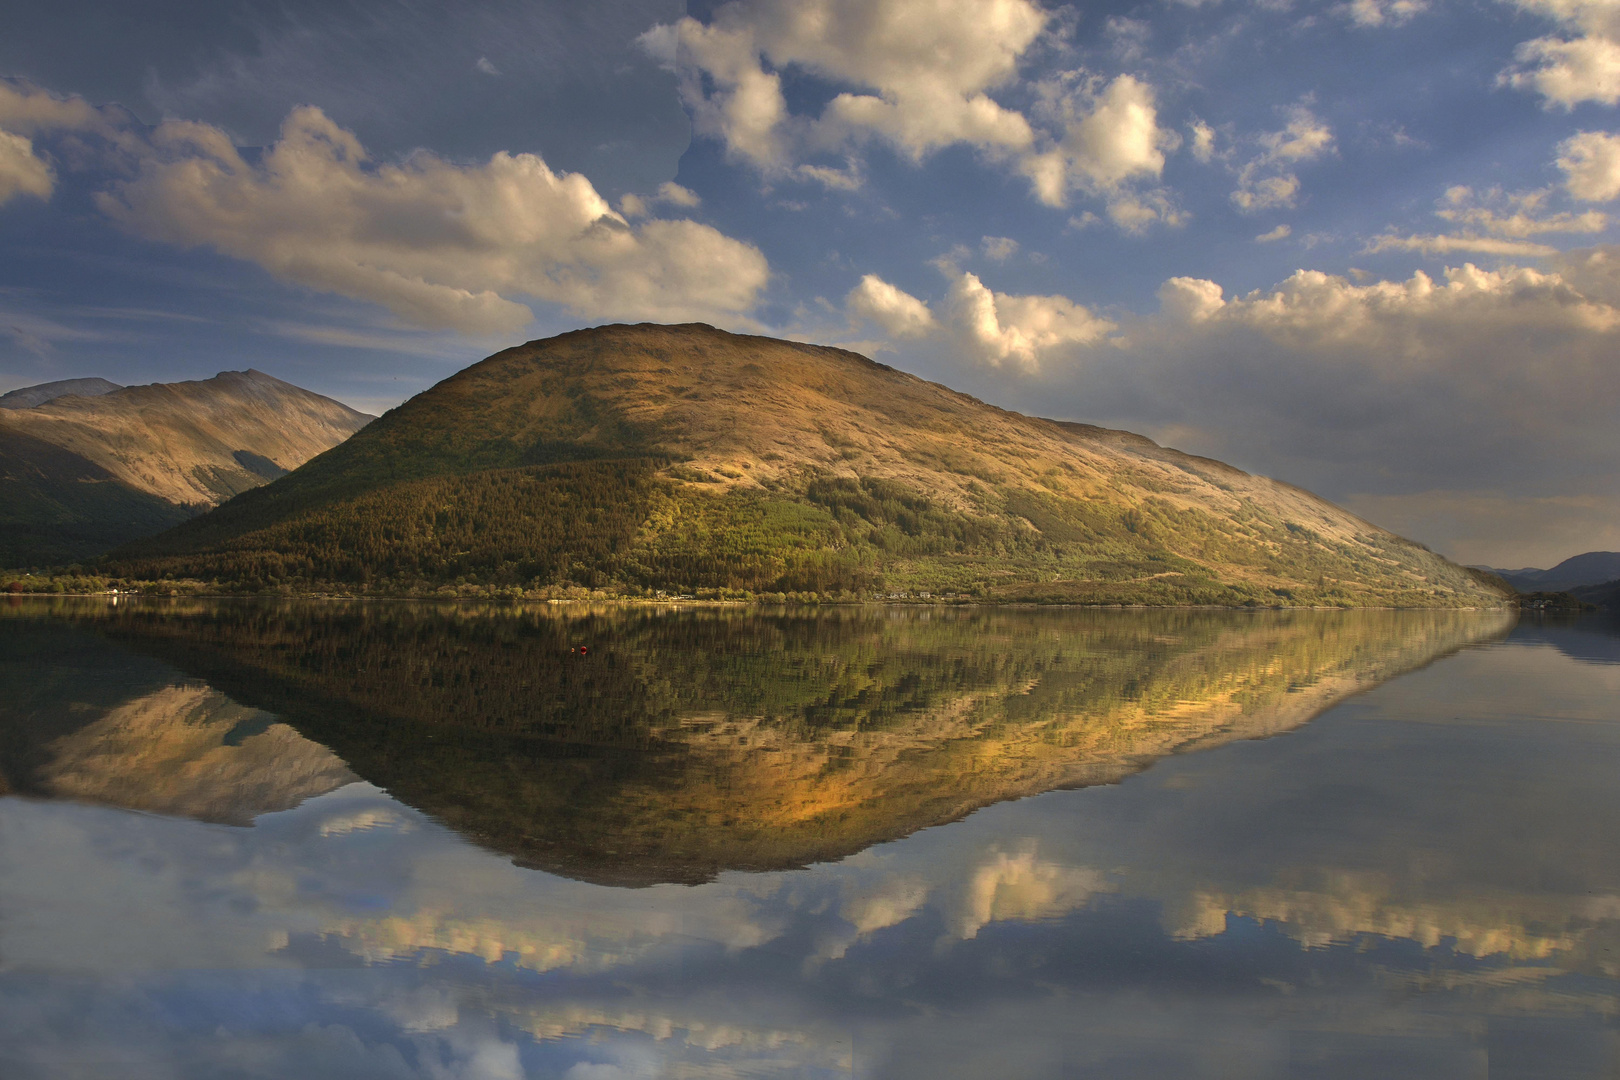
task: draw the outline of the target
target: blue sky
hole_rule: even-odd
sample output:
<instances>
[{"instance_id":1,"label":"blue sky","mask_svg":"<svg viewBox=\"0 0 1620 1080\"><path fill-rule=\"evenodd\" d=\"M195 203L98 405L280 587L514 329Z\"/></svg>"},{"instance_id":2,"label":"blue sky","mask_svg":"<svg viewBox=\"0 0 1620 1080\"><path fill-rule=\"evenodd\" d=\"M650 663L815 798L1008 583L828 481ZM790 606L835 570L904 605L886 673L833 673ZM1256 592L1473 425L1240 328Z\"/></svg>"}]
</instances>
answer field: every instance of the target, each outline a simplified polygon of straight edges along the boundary
<instances>
[{"instance_id":1,"label":"blue sky","mask_svg":"<svg viewBox=\"0 0 1620 1080\"><path fill-rule=\"evenodd\" d=\"M725 3L148 3L137 6L77 1L8 11L0 82L0 389L86 374L126 383L199 377L249 365L377 412L504 345L603 321L689 321L847 345L1012 409L1118 426L1305 486L1464 561L1543 566L1588 548L1620 548L1620 286L1613 220L1620 191L1620 3L1579 0L1125 3L1062 6L1022 0L748 0Z\"/></svg>"}]
</instances>

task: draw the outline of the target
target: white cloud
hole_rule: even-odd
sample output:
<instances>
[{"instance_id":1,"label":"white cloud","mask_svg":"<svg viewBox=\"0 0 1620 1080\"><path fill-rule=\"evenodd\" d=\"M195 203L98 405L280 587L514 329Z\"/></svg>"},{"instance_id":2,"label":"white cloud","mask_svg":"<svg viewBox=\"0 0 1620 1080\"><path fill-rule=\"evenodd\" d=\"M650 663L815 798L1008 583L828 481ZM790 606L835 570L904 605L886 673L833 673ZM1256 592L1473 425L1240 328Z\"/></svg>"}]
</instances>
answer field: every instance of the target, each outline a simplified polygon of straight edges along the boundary
<instances>
[{"instance_id":1,"label":"white cloud","mask_svg":"<svg viewBox=\"0 0 1620 1080\"><path fill-rule=\"evenodd\" d=\"M707 24L689 17L648 30L639 40L644 49L680 75L680 89L699 133L722 139L731 154L775 175L790 174L806 152L836 150L869 137L878 137L914 159L955 142L996 150L1025 149L1033 135L1023 116L1000 105L986 93L1015 77L1018 59L1040 34L1049 16L1030 0L736 0L719 8ZM838 93L817 117L790 116L777 72L789 66L860 90Z\"/></svg>"},{"instance_id":2,"label":"white cloud","mask_svg":"<svg viewBox=\"0 0 1620 1080\"><path fill-rule=\"evenodd\" d=\"M985 256L989 259L996 262L1002 262L1012 257L1018 250L1020 246L1016 240L1008 237L984 236L981 241L981 248Z\"/></svg>"},{"instance_id":3,"label":"white cloud","mask_svg":"<svg viewBox=\"0 0 1620 1080\"><path fill-rule=\"evenodd\" d=\"M19 195L31 195L41 199L49 199L54 187L54 179L51 167L34 153L31 139L0 129L0 206Z\"/></svg>"},{"instance_id":4,"label":"white cloud","mask_svg":"<svg viewBox=\"0 0 1620 1080\"><path fill-rule=\"evenodd\" d=\"M1392 251L1413 251L1431 255L1465 252L1512 257L1537 258L1555 254L1557 249L1544 244L1474 234L1440 235L1413 234L1404 236L1390 233L1374 237L1363 249L1363 253L1374 254Z\"/></svg>"},{"instance_id":5,"label":"white cloud","mask_svg":"<svg viewBox=\"0 0 1620 1080\"><path fill-rule=\"evenodd\" d=\"M1025 157L1021 167L1031 181L1038 200L1050 206L1063 206L1073 189L1107 197L1113 219L1132 231L1156 219L1176 216L1162 191L1153 199L1126 189L1132 181L1153 181L1163 174L1166 153L1180 145L1180 136L1159 126L1153 87L1131 76L1122 74L1108 83L1078 71L1040 84L1038 114L1060 132L1052 146Z\"/></svg>"},{"instance_id":6,"label":"white cloud","mask_svg":"<svg viewBox=\"0 0 1620 1080\"><path fill-rule=\"evenodd\" d=\"M1523 43L1514 54L1520 66L1503 72L1500 80L1508 85L1541 93L1547 104L1570 108L1586 100L1612 105L1620 101L1620 6L1610 0L1511 0L1519 9L1550 18L1574 36L1564 37L1545 36Z\"/></svg>"},{"instance_id":7,"label":"white cloud","mask_svg":"<svg viewBox=\"0 0 1620 1080\"><path fill-rule=\"evenodd\" d=\"M1544 189L1510 194L1494 189L1478 194L1464 186L1455 186L1447 191L1436 216L1453 223L1498 236L1520 238L1552 233L1595 233L1607 227L1607 214L1597 211L1546 213L1544 209L1552 189Z\"/></svg>"},{"instance_id":8,"label":"white cloud","mask_svg":"<svg viewBox=\"0 0 1620 1080\"><path fill-rule=\"evenodd\" d=\"M1295 166L1321 158L1335 150L1332 130L1303 105L1291 107L1287 125L1281 130L1261 134L1255 139L1261 152L1239 169L1237 189L1231 195L1232 202L1240 211L1247 212L1295 206L1301 184L1293 170Z\"/></svg>"},{"instance_id":9,"label":"white cloud","mask_svg":"<svg viewBox=\"0 0 1620 1080\"><path fill-rule=\"evenodd\" d=\"M1358 26L1373 27L1388 25L1401 26L1428 8L1427 0L1351 0L1351 2L1341 5L1335 10L1347 17Z\"/></svg>"},{"instance_id":10,"label":"white cloud","mask_svg":"<svg viewBox=\"0 0 1620 1080\"><path fill-rule=\"evenodd\" d=\"M1257 235L1254 239L1259 243L1272 243L1286 238L1291 235L1291 226L1283 223L1264 233Z\"/></svg>"},{"instance_id":11,"label":"white cloud","mask_svg":"<svg viewBox=\"0 0 1620 1080\"><path fill-rule=\"evenodd\" d=\"M1566 188L1573 197L1590 202L1612 201L1620 196L1620 136L1599 132L1581 132L1559 144L1556 164L1566 175Z\"/></svg>"},{"instance_id":12,"label":"white cloud","mask_svg":"<svg viewBox=\"0 0 1620 1080\"><path fill-rule=\"evenodd\" d=\"M1207 122L1195 119L1188 125L1192 135L1191 153L1198 162L1207 164L1215 157L1215 148L1216 132Z\"/></svg>"},{"instance_id":13,"label":"white cloud","mask_svg":"<svg viewBox=\"0 0 1620 1080\"><path fill-rule=\"evenodd\" d=\"M133 137L122 131L114 120L81 98L58 96L22 83L0 79L0 205L23 194L49 200L54 190L55 174L49 163L36 150L33 139L38 136L71 132L92 135L111 142L116 148L127 149L136 144Z\"/></svg>"},{"instance_id":14,"label":"white cloud","mask_svg":"<svg viewBox=\"0 0 1620 1080\"><path fill-rule=\"evenodd\" d=\"M815 181L830 189L853 190L864 181L860 147L875 139L915 162L948 145L966 145L1027 177L1038 200L1058 208L1076 191L1105 200L1112 221L1133 232L1155 222L1178 224L1185 218L1164 190L1133 190L1161 176L1166 154L1180 145L1179 134L1159 127L1153 86L1129 74L1108 81L1084 71L1067 72L1033 86L1039 128L1024 113L999 103L990 92L1017 84L1019 62L1052 18L1033 0L731 0L704 22L690 17L651 28L638 39L643 49L678 75L680 92L699 133L722 141L730 158L754 165L767 179ZM833 94L818 113L794 114L783 93L782 78L791 69L831 84ZM1141 36L1135 23L1114 20L1115 39L1135 41ZM828 154L843 158L843 167L830 167L818 160Z\"/></svg>"},{"instance_id":15,"label":"white cloud","mask_svg":"<svg viewBox=\"0 0 1620 1080\"><path fill-rule=\"evenodd\" d=\"M1262 134L1257 140L1265 151L1258 160L1263 164L1298 163L1316 159L1333 150L1333 136L1330 128L1301 104L1289 109L1289 121L1285 128L1279 131Z\"/></svg>"},{"instance_id":16,"label":"white cloud","mask_svg":"<svg viewBox=\"0 0 1620 1080\"><path fill-rule=\"evenodd\" d=\"M940 317L924 302L870 273L844 298L852 329L864 320L881 327L891 338L943 338L954 352L974 364L1026 375L1037 374L1051 357L1072 353L1076 346L1096 344L1116 329L1116 324L1063 296L1015 295L993 292L977 275L960 270L948 256L934 263L951 283Z\"/></svg>"},{"instance_id":17,"label":"white cloud","mask_svg":"<svg viewBox=\"0 0 1620 1080\"><path fill-rule=\"evenodd\" d=\"M658 200L665 203L686 208L694 208L700 205L702 200L695 192L673 181L669 181L660 185L657 196Z\"/></svg>"},{"instance_id":18,"label":"white cloud","mask_svg":"<svg viewBox=\"0 0 1620 1080\"><path fill-rule=\"evenodd\" d=\"M1591 234L1608 228L1610 216L1597 210L1551 212L1546 205L1554 193L1551 188L1509 193L1495 188L1480 192L1459 184L1448 189L1435 212L1436 216L1464 230L1458 233L1437 235L1387 233L1374 237L1365 247L1364 252L1415 251L1430 255L1464 252L1522 258L1542 258L1556 253L1556 248L1529 238L1549 234Z\"/></svg>"},{"instance_id":19,"label":"white cloud","mask_svg":"<svg viewBox=\"0 0 1620 1080\"><path fill-rule=\"evenodd\" d=\"M990 922L1052 918L1082 908L1098 894L1114 890L1106 874L1088 867L1073 867L1037 858L1032 850L1013 855L999 853L979 867L965 883L947 918L951 932L961 940L971 940Z\"/></svg>"},{"instance_id":20,"label":"white cloud","mask_svg":"<svg viewBox=\"0 0 1620 1080\"><path fill-rule=\"evenodd\" d=\"M1318 271L1300 270L1270 291L1260 290L1226 301L1217 282L1174 277L1161 289L1161 312L1178 320L1191 323L1239 325L1263 331L1283 343L1308 347L1354 340L1358 347L1388 357L1412 357L1447 348L1451 335L1464 325L1475 331L1488 324L1545 329L1572 329L1608 333L1620 327L1620 312L1609 299L1587 297L1562 275L1513 266L1491 272L1468 263L1445 271L1443 284L1420 271L1405 281L1381 281L1364 285Z\"/></svg>"},{"instance_id":21,"label":"white cloud","mask_svg":"<svg viewBox=\"0 0 1620 1080\"><path fill-rule=\"evenodd\" d=\"M497 67L486 57L480 57L476 62L474 66L476 70L486 75L499 77L501 73Z\"/></svg>"},{"instance_id":22,"label":"white cloud","mask_svg":"<svg viewBox=\"0 0 1620 1080\"><path fill-rule=\"evenodd\" d=\"M1117 317L1119 329L1098 340L1053 350L1031 377L999 385L1006 405L1164 436L1180 447L1300 484L1329 498L1445 491L1460 497L1495 493L1506 523L1522 500L1584 498L1584 509L1537 503L1549 526L1573 535L1576 523L1620 520L1620 450L1611 434L1620 424L1620 245L1547 256L1543 267L1454 265L1442 274L1359 281L1305 269L1269 288L1232 296L1206 277L1175 277L1162 285L1158 312ZM1441 517L1416 515L1407 534L1442 547L1465 538Z\"/></svg>"},{"instance_id":23,"label":"white cloud","mask_svg":"<svg viewBox=\"0 0 1620 1080\"><path fill-rule=\"evenodd\" d=\"M853 319L865 319L880 327L893 338L921 337L934 331L938 325L927 303L868 273L845 298L845 308Z\"/></svg>"},{"instance_id":24,"label":"white cloud","mask_svg":"<svg viewBox=\"0 0 1620 1080\"><path fill-rule=\"evenodd\" d=\"M60 130L111 132L114 126L103 114L80 97L63 98L29 86L0 79L0 129L23 136L31 136L44 132Z\"/></svg>"},{"instance_id":25,"label":"white cloud","mask_svg":"<svg viewBox=\"0 0 1620 1080\"><path fill-rule=\"evenodd\" d=\"M973 360L994 368L1009 367L1025 373L1037 372L1050 354L1073 346L1098 342L1116 328L1113 322L1098 317L1084 307L1062 296L1015 296L991 291L974 273L957 272L946 305L950 328L959 348Z\"/></svg>"},{"instance_id":26,"label":"white cloud","mask_svg":"<svg viewBox=\"0 0 1620 1080\"><path fill-rule=\"evenodd\" d=\"M527 324L533 315L518 296L559 303L585 317L672 320L737 317L751 308L769 273L760 251L696 222L656 220L633 226L611 209L582 174L554 173L537 155L498 153L483 165L460 166L421 152L398 164L372 164L356 138L307 106L288 116L279 139L256 164L245 161L221 130L202 124L168 121L156 129L136 175L98 198L101 209L130 230L153 240L212 249L258 264L286 281L383 305L414 325L474 332L510 332Z\"/></svg>"},{"instance_id":27,"label":"white cloud","mask_svg":"<svg viewBox=\"0 0 1620 1080\"><path fill-rule=\"evenodd\" d=\"M696 193L672 181L661 184L655 195L644 197L629 193L620 198L620 211L626 218L643 217L651 214L653 206L664 204L689 209L699 206L703 200Z\"/></svg>"}]
</instances>

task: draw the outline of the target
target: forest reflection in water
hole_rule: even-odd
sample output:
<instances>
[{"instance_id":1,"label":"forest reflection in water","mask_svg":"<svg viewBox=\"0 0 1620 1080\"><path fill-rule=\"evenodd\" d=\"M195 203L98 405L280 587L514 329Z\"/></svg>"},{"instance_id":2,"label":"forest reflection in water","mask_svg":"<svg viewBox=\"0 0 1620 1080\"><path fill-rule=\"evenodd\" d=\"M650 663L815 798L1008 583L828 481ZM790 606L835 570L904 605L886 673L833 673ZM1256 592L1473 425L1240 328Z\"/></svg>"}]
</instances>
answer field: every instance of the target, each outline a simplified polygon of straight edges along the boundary
<instances>
[{"instance_id":1,"label":"forest reflection in water","mask_svg":"<svg viewBox=\"0 0 1620 1080\"><path fill-rule=\"evenodd\" d=\"M1489 613L948 611L498 613L405 605L174 605L126 609L73 605L0 608L0 770L16 794L0 800L0 1074L11 1076L487 1077L786 1076L1598 1077L1620 1067L1620 789L1620 637L1605 623L1532 624Z\"/></svg>"},{"instance_id":2,"label":"forest reflection in water","mask_svg":"<svg viewBox=\"0 0 1620 1080\"><path fill-rule=\"evenodd\" d=\"M28 730L55 738L45 758L22 769L0 761L13 787L238 823L348 778L342 766L524 865L611 884L706 880L722 869L779 869L840 857L1006 799L1117 780L1165 754L1289 730L1346 696L1507 628L1509 615L1450 611L1140 612L851 608L764 613L743 609L496 609L407 604L203 603L112 605L68 602L62 612L71 623L206 682L134 697L70 737L34 720ZM293 744L274 718L342 760L324 763L318 747ZM254 720L243 711L264 710L265 738L242 739Z\"/></svg>"}]
</instances>

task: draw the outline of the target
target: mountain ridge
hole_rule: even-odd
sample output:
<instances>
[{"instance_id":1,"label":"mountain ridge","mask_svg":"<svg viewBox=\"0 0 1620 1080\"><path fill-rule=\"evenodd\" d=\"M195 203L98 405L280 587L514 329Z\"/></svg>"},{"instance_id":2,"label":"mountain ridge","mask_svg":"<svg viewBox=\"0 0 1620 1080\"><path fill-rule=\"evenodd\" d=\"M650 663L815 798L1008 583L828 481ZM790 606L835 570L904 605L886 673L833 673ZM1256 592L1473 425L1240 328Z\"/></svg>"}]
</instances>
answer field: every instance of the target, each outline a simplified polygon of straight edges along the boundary
<instances>
[{"instance_id":1,"label":"mountain ridge","mask_svg":"<svg viewBox=\"0 0 1620 1080\"><path fill-rule=\"evenodd\" d=\"M132 539L161 531L239 493L279 477L346 438L372 419L335 401L253 369L221 372L212 379L122 387L92 395L51 392L69 384L101 380L70 380L17 391L19 402L44 391L51 396L33 406L0 408L0 565L46 564L91 558Z\"/></svg>"},{"instance_id":2,"label":"mountain ridge","mask_svg":"<svg viewBox=\"0 0 1620 1080\"><path fill-rule=\"evenodd\" d=\"M44 383L20 388L0 395L0 409L29 409L67 395L91 397L104 395L124 388L124 386L98 377L86 377Z\"/></svg>"},{"instance_id":3,"label":"mountain ridge","mask_svg":"<svg viewBox=\"0 0 1620 1080\"><path fill-rule=\"evenodd\" d=\"M1514 570L1489 568L1521 592L1547 591L1553 592L1600 585L1620 579L1620 552L1590 551L1573 556L1548 569L1526 568Z\"/></svg>"},{"instance_id":4,"label":"mountain ridge","mask_svg":"<svg viewBox=\"0 0 1620 1080\"><path fill-rule=\"evenodd\" d=\"M579 330L508 349L449 377L295 472L166 534L116 552L111 565L135 577L197 577L251 589L340 585L360 591L417 591L468 583L565 594L653 595L659 592L957 595L1008 601L1191 603L1488 604L1501 602L1500 587L1296 487L1157 445L1141 435L1012 413L843 349L727 333L702 324L638 324Z\"/></svg>"}]
</instances>

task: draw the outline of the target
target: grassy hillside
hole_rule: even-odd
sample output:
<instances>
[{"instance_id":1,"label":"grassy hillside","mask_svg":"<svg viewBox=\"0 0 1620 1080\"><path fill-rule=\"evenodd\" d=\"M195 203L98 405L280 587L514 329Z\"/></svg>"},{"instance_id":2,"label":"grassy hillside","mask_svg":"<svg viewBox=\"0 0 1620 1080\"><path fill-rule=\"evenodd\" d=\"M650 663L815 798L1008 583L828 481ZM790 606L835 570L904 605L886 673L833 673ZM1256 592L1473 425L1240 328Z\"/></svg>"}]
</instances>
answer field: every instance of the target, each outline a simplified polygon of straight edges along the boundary
<instances>
[{"instance_id":1,"label":"grassy hillside","mask_svg":"<svg viewBox=\"0 0 1620 1080\"><path fill-rule=\"evenodd\" d=\"M946 595L1017 601L1245 604L1474 605L1500 602L1501 587L1298 489L1155 445L1135 435L1009 413L845 351L687 326L640 325L583 330L499 353L430 389L291 474L159 537L118 551L108 570L130 576L198 578L248 590L292 587L367 592L418 592L469 584L555 594L641 595L675 593L888 596Z\"/></svg>"}]
</instances>

